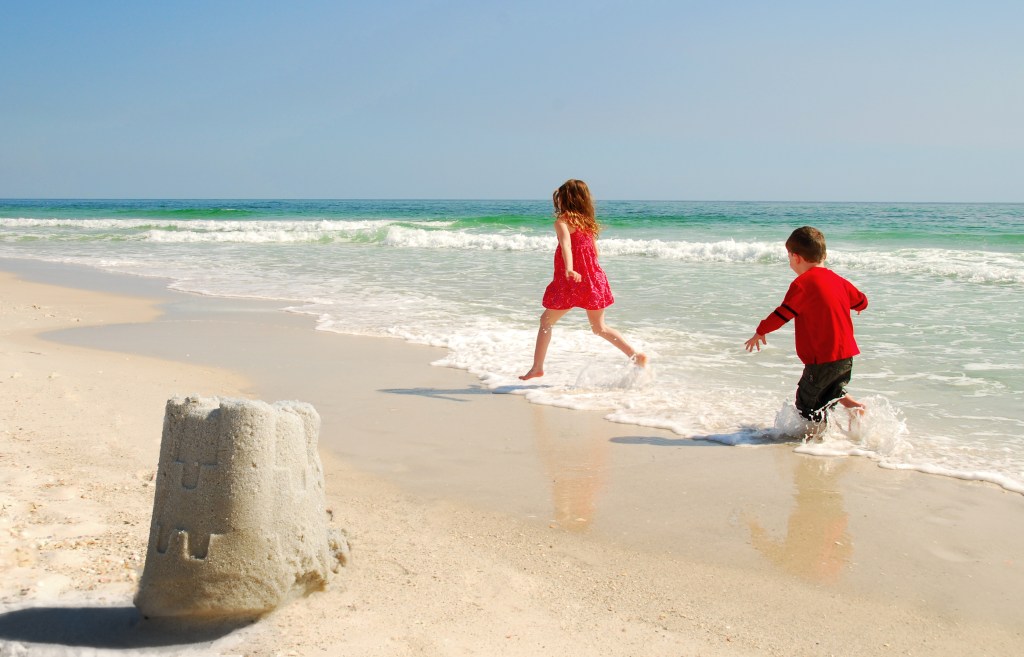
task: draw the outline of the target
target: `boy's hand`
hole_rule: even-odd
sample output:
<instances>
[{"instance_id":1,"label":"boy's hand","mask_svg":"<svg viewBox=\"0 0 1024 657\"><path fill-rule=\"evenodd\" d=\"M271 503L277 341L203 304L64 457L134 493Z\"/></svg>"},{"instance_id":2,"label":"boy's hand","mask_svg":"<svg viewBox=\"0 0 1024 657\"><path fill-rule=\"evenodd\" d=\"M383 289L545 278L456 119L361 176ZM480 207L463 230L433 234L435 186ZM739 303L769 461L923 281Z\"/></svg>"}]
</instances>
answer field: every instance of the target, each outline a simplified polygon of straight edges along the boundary
<instances>
[{"instance_id":1,"label":"boy's hand","mask_svg":"<svg viewBox=\"0 0 1024 657\"><path fill-rule=\"evenodd\" d=\"M754 336L749 339L745 342L745 347L748 352L752 352L755 348L760 351L760 344L766 344L766 337L763 335L754 333Z\"/></svg>"}]
</instances>

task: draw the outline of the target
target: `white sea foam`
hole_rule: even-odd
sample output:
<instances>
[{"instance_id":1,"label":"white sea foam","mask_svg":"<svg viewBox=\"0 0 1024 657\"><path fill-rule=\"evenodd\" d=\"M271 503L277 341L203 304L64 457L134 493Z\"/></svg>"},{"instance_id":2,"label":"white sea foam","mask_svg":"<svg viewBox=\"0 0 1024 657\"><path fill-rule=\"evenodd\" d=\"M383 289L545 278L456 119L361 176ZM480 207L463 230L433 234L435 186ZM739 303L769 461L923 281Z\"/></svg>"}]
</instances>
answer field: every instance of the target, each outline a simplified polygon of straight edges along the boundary
<instances>
[{"instance_id":1,"label":"white sea foam","mask_svg":"<svg viewBox=\"0 0 1024 657\"><path fill-rule=\"evenodd\" d=\"M961 280L976 283L1024 283L1024 255L938 249L905 249L894 252L831 250L828 265L850 270L902 275L920 275ZM601 238L598 245L602 256L631 256L697 263L781 263L786 261L786 249L777 242L738 242L734 240L703 242ZM388 246L469 250L542 251L554 249L556 243L553 237L522 234L485 234L391 226L383 242Z\"/></svg>"},{"instance_id":2,"label":"white sea foam","mask_svg":"<svg viewBox=\"0 0 1024 657\"><path fill-rule=\"evenodd\" d=\"M799 453L828 457L857 456L869 458L877 462L880 467L897 470L910 470L968 480L989 482L1013 492L1024 493L1024 481L1000 472L982 469L968 461L956 459L956 443L950 443L944 453L929 449L915 448L914 440L902 411L885 398L872 396L863 399L868 409L861 417L854 416L844 409L837 408L829 412L826 429L815 437L808 439L794 450Z\"/></svg>"},{"instance_id":3,"label":"white sea foam","mask_svg":"<svg viewBox=\"0 0 1024 657\"><path fill-rule=\"evenodd\" d=\"M399 221L394 219L374 220L255 220L251 221L229 220L95 219L0 219L0 228L12 230L31 231L37 236L40 229L52 229L60 232L42 236L56 239L79 236L85 238L115 240L138 240L169 244L178 243L224 243L228 242L260 244L308 242L344 240L360 237L370 241L374 240L379 232ZM451 222L428 222L432 226L446 226Z\"/></svg>"},{"instance_id":4,"label":"white sea foam","mask_svg":"<svg viewBox=\"0 0 1024 657\"><path fill-rule=\"evenodd\" d=\"M552 236L546 235L475 233L439 230L425 230L392 225L387 232L384 242L387 246L402 248L425 248L494 251L533 251L554 249L556 242Z\"/></svg>"},{"instance_id":5,"label":"white sea foam","mask_svg":"<svg viewBox=\"0 0 1024 657\"><path fill-rule=\"evenodd\" d=\"M653 358L647 370L634 369L618 351L591 333L582 312L571 313L557 327L544 378L523 382L517 378L530 366L539 304L556 243L549 227L481 225L462 231L451 221L382 219L324 220L230 219L0 219L0 255L71 262L136 274L168 277L175 289L214 295L287 300L292 310L312 314L323 331L394 337L448 349L440 365L466 369L496 392L522 395L531 402L600 411L611 421L672 431L680 437L740 445L784 442L807 454L869 457L882 466L984 480L1019 492L1024 486L1024 443L1020 440L1021 358L1016 332L1021 320L1019 283L1024 281L1024 254L990 253L971 248L901 248L891 252L867 239L836 241L854 248L830 250L828 263L868 292L872 307L855 321L863 354L857 361L852 392L872 407L859 431L850 432L845 410L820 443L801 443L802 422L789 402L801 368L792 351L792 328L783 329L762 354L746 355L741 342L782 295L790 278L781 241L760 239L766 232L741 233L752 240L693 238L713 233L647 225L634 231L615 226L600 237L599 248L619 301L609 310L609 321Z\"/></svg>"},{"instance_id":6,"label":"white sea foam","mask_svg":"<svg viewBox=\"0 0 1024 657\"><path fill-rule=\"evenodd\" d=\"M171 232L156 230L147 231L136 238L158 243L245 243L252 244L314 242L327 239L336 239L349 236L358 231L347 231L343 233L332 231L264 230L257 231L218 231L214 232L180 231Z\"/></svg>"},{"instance_id":7,"label":"white sea foam","mask_svg":"<svg viewBox=\"0 0 1024 657\"><path fill-rule=\"evenodd\" d=\"M354 220L277 220L65 219L0 218L0 228L13 232L0 236L5 242L28 234L37 239L139 240L163 244L218 243L283 244L358 240L381 243L393 248L454 249L476 251L551 251L557 246L554 238L549 232L483 232L451 230L452 221L406 221L395 219ZM1024 254L930 248L906 248L893 251L831 249L828 264L843 270L909 276L923 276L985 284L1024 284ZM748 263L773 264L786 262L785 248L777 241L737 241L732 239L703 242L675 240L604 237L599 240L600 254L611 257L638 257L694 263Z\"/></svg>"},{"instance_id":8,"label":"white sea foam","mask_svg":"<svg viewBox=\"0 0 1024 657\"><path fill-rule=\"evenodd\" d=\"M861 251L857 252L830 252L828 264L858 270L899 275L925 275L977 283L1024 283L1024 254L993 253L981 251L940 249L901 249L893 252Z\"/></svg>"},{"instance_id":9,"label":"white sea foam","mask_svg":"<svg viewBox=\"0 0 1024 657\"><path fill-rule=\"evenodd\" d=\"M702 242L624 239L608 238L599 242L602 255L630 255L693 262L766 262L783 261L786 256L785 248L774 242L738 242L734 240L724 240L712 242Z\"/></svg>"}]
</instances>

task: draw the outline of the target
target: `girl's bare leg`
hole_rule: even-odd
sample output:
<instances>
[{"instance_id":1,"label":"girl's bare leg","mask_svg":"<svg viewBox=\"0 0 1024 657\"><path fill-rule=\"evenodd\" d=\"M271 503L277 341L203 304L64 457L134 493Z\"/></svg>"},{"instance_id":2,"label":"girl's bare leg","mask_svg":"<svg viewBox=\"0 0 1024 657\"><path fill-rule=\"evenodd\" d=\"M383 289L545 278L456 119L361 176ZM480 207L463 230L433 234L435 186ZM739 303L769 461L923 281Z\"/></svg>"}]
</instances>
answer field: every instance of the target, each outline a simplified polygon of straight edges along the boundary
<instances>
[{"instance_id":1,"label":"girl's bare leg","mask_svg":"<svg viewBox=\"0 0 1024 657\"><path fill-rule=\"evenodd\" d=\"M587 313L593 333L607 340L619 349L640 367L645 367L648 359L646 355L635 350L618 331L606 325L604 321L604 309L598 310L587 310Z\"/></svg>"},{"instance_id":2,"label":"girl's bare leg","mask_svg":"<svg viewBox=\"0 0 1024 657\"><path fill-rule=\"evenodd\" d=\"M540 320L540 324L537 335L533 365L527 373L519 377L522 381L543 376L544 375L543 366L551 339L553 327L557 321L567 313L569 309L563 310L557 310L547 309L542 314Z\"/></svg>"}]
</instances>

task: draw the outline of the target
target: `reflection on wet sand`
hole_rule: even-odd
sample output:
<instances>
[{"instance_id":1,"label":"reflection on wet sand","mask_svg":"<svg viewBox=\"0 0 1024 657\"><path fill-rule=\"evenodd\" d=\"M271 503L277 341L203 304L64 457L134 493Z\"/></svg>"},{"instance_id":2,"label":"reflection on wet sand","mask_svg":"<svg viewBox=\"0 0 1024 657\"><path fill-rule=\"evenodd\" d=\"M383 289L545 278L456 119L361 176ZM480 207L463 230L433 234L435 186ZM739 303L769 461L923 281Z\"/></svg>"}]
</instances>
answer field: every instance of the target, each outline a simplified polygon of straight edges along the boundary
<instances>
[{"instance_id":1,"label":"reflection on wet sand","mask_svg":"<svg viewBox=\"0 0 1024 657\"><path fill-rule=\"evenodd\" d=\"M574 532L583 532L589 529L594 517L597 497L606 482L608 441L598 438L599 433L589 430L591 418L583 419L575 416L564 422L559 421L563 414L553 414L538 408L533 415L537 450L552 485L553 519L559 527Z\"/></svg>"},{"instance_id":2,"label":"reflection on wet sand","mask_svg":"<svg viewBox=\"0 0 1024 657\"><path fill-rule=\"evenodd\" d=\"M813 457L798 457L794 472L794 507L789 517L785 538L776 539L754 518L747 519L754 548L781 569L806 580L828 584L837 582L843 570L850 562L853 548L852 539L848 532L848 515L843 507L843 500L836 484L849 462Z\"/></svg>"}]
</instances>

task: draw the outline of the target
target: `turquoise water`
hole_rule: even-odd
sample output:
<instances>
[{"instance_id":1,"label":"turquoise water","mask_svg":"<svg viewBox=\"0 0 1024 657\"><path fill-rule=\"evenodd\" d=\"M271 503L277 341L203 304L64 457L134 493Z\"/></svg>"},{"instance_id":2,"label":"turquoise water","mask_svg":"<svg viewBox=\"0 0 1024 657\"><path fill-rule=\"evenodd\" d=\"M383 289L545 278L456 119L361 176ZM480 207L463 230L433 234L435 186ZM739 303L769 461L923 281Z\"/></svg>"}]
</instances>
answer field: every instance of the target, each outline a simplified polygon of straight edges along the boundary
<instances>
[{"instance_id":1,"label":"turquoise water","mask_svg":"<svg viewBox=\"0 0 1024 657\"><path fill-rule=\"evenodd\" d=\"M569 314L556 329L545 377L524 385L517 377L529 368L542 291L550 278L554 244L550 201L245 201L0 200L0 256L75 263L132 274L166 277L176 289L212 295L281 299L291 311L312 314L321 330L394 337L448 348L441 365L467 369L498 392L521 394L536 403L602 410L614 421L667 428L683 436L735 444L787 440L798 450L825 455L861 455L882 465L985 480L1024 493L1024 264L1024 205L669 202L598 201L601 258L618 301L607 312L607 321L652 356L652 367L639 373L614 349L591 334L582 312ZM759 321L780 302L792 277L782 244L793 228L807 224L823 229L829 244L828 265L854 282L870 299L870 308L854 320L862 355L856 358L850 394L870 404L868 416L853 428L840 410L821 443L800 444L790 402L801 367L794 354L791 326L770 335L768 349L749 355L741 347Z\"/></svg>"}]
</instances>

